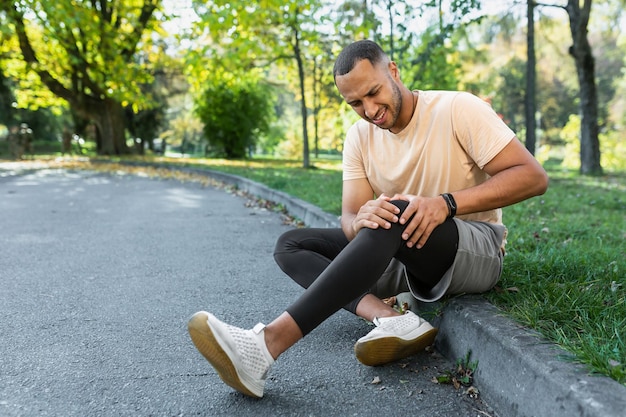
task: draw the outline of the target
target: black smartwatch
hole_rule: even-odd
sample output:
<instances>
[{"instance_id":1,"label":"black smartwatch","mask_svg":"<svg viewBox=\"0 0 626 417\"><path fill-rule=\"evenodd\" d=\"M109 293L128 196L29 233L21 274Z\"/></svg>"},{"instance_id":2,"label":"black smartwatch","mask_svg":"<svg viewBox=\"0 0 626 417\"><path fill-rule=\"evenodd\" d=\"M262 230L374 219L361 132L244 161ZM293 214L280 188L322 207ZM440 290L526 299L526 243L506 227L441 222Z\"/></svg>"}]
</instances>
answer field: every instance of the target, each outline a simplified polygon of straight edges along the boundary
<instances>
[{"instance_id":1,"label":"black smartwatch","mask_svg":"<svg viewBox=\"0 0 626 417\"><path fill-rule=\"evenodd\" d=\"M448 213L448 218L452 218L456 215L457 207L456 202L453 197L450 193L444 193L440 195L444 198L444 199L447 205L449 214Z\"/></svg>"}]
</instances>

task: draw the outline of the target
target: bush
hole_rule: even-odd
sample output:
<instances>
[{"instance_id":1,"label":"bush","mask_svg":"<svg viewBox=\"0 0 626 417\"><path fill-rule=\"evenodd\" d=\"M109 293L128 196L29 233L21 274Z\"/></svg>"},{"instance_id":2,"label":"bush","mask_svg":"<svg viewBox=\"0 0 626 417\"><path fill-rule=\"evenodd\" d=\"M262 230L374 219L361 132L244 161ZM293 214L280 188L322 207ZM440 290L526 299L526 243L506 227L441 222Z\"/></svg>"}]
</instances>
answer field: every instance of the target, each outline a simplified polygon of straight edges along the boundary
<instances>
[{"instance_id":1,"label":"bush","mask_svg":"<svg viewBox=\"0 0 626 417\"><path fill-rule=\"evenodd\" d=\"M256 80L239 80L230 81L224 80L217 80L205 90L200 98L196 103L196 113L204 125L203 133L210 147L227 158L244 158L253 149L259 136L269 131L271 122L274 116L273 104L274 100L270 87Z\"/></svg>"}]
</instances>

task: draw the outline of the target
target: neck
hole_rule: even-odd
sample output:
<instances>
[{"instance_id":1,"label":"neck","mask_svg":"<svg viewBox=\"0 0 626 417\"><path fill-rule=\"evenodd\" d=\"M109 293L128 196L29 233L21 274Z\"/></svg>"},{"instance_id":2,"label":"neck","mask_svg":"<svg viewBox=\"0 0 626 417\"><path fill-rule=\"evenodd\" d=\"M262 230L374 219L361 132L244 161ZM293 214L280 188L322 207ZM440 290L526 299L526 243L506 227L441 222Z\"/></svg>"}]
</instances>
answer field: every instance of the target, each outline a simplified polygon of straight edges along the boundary
<instances>
[{"instance_id":1,"label":"neck","mask_svg":"<svg viewBox=\"0 0 626 417\"><path fill-rule=\"evenodd\" d=\"M390 129L390 132L396 134L402 131L409 123L414 113L416 107L417 101L417 94L405 88L402 94L402 105L400 114L399 119L401 122L397 128Z\"/></svg>"}]
</instances>

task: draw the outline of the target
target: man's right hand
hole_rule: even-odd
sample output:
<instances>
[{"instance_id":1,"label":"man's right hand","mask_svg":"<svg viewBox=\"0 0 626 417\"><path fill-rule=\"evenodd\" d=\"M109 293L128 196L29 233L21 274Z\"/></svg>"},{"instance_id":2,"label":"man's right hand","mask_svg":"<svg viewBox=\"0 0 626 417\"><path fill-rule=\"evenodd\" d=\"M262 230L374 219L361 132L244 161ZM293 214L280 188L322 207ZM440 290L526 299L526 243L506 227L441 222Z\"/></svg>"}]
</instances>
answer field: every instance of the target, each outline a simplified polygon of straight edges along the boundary
<instances>
[{"instance_id":1,"label":"man's right hand","mask_svg":"<svg viewBox=\"0 0 626 417\"><path fill-rule=\"evenodd\" d=\"M376 199L368 201L361 207L351 223L353 232L356 235L360 229L365 228L376 229L380 227L387 229L391 228L392 223L397 223L399 219L398 216L400 212L399 208L390 202L391 198L383 194Z\"/></svg>"}]
</instances>

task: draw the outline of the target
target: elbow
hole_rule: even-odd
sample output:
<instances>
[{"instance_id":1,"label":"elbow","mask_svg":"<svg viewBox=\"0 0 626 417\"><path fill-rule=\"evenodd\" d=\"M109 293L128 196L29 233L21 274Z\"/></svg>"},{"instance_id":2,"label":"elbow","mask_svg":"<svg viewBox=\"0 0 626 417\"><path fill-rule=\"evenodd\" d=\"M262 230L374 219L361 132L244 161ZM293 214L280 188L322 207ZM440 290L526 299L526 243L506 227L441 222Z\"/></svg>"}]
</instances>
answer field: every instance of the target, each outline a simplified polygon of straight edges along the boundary
<instances>
[{"instance_id":1,"label":"elbow","mask_svg":"<svg viewBox=\"0 0 626 417\"><path fill-rule=\"evenodd\" d=\"M537 174L534 182L535 186L534 185L535 196L543 195L547 191L549 184L549 178L545 170L542 167Z\"/></svg>"}]
</instances>

